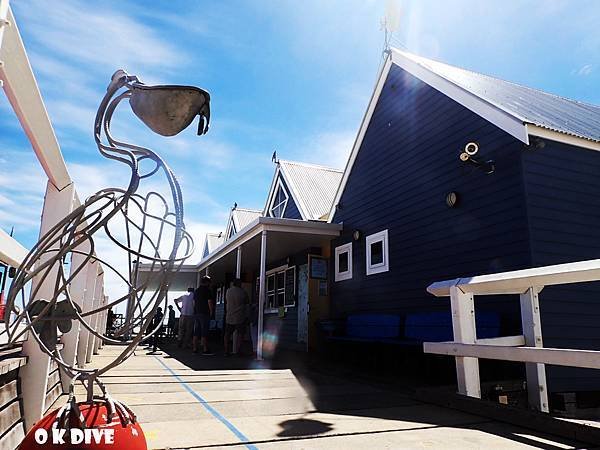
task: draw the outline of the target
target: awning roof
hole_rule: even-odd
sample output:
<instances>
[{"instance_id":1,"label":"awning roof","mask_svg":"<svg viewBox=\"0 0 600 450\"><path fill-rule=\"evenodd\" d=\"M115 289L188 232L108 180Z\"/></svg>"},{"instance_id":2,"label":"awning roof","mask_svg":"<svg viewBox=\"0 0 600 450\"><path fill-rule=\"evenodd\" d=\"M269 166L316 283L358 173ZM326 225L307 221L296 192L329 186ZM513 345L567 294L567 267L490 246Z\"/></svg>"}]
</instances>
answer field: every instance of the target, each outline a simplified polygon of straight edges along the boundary
<instances>
[{"instance_id":1,"label":"awning roof","mask_svg":"<svg viewBox=\"0 0 600 450\"><path fill-rule=\"evenodd\" d=\"M181 270L172 281L170 289L174 291L183 291L189 286L195 286L197 282L197 276L199 272L209 267L210 274L215 282L222 282L225 274L235 272L237 253L237 247L242 247L242 273L255 272L259 271L261 246L261 235L263 231L268 232L267 239L267 264L285 259L286 257L310 248L328 245L330 240L340 235L342 224L332 224L319 221L305 221L290 219L259 217L197 264L193 265L189 264L183 266ZM149 275L149 265L141 265L140 270L140 281L146 280ZM156 287L150 284L149 289Z\"/></svg>"},{"instance_id":2,"label":"awning roof","mask_svg":"<svg viewBox=\"0 0 600 450\"><path fill-rule=\"evenodd\" d=\"M342 225L338 224L334 224L317 221L304 221L293 219L262 217L258 217L229 240L220 246L212 253L202 260L196 267L197 270L202 270L214 263L241 245L260 235L264 231L289 234L292 233L295 235L296 243L295 247L304 245L302 237L324 236L328 240L339 235L342 229ZM284 253L289 254L287 248ZM273 252L266 252L272 256ZM310 238L306 241L315 241Z\"/></svg>"}]
</instances>

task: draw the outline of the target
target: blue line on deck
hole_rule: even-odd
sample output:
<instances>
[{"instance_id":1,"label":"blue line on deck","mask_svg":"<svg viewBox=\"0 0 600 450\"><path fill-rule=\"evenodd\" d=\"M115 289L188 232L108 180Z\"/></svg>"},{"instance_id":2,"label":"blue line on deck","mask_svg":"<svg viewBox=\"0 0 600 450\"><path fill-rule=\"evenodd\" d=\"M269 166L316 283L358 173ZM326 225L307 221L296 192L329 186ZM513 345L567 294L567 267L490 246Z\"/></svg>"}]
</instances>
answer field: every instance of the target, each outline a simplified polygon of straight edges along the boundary
<instances>
[{"instance_id":1,"label":"blue line on deck","mask_svg":"<svg viewBox=\"0 0 600 450\"><path fill-rule=\"evenodd\" d=\"M202 406L218 420L226 426L241 442L246 443L246 447L250 450L259 450L254 444L248 444L249 440L243 433L224 417L215 409L201 396L196 392L184 381L169 367L160 359L156 356L153 357L167 370L171 373L171 374Z\"/></svg>"}]
</instances>

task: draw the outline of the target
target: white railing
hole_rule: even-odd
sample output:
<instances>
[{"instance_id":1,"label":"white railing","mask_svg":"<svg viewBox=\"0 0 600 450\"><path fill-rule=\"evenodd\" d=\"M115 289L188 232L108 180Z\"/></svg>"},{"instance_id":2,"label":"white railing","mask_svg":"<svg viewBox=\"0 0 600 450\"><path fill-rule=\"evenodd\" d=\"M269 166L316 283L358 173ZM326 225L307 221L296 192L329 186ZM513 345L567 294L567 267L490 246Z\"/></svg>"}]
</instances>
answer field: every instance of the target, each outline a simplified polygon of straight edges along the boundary
<instances>
[{"instance_id":1,"label":"white railing","mask_svg":"<svg viewBox=\"0 0 600 450\"><path fill-rule=\"evenodd\" d=\"M522 362L526 363L528 395L530 406L541 411L548 412L548 398L546 382L545 364L574 367L600 369L600 351L569 349L544 348L543 344L538 293L546 286L595 281L600 280L600 259L572 263L437 282L428 287L428 292L438 297L450 297L454 338L453 342L424 342L424 353L454 356L456 360L458 390L460 394L481 398L478 358ZM497 295L500 294L520 294L520 300L523 335L481 339L477 339L475 322L474 295Z\"/></svg>"}]
</instances>

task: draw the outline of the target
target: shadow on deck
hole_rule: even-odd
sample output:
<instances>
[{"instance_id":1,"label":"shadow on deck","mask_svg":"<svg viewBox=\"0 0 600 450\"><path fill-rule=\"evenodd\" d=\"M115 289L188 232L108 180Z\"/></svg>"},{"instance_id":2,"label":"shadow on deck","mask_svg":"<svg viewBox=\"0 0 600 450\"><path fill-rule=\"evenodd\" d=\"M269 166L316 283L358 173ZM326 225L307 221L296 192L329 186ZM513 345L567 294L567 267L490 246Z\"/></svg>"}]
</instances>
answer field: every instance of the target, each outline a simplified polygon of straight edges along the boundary
<instances>
[{"instance_id":1,"label":"shadow on deck","mask_svg":"<svg viewBox=\"0 0 600 450\"><path fill-rule=\"evenodd\" d=\"M589 444L583 444L449 408L425 403L415 399L413 387L399 383L392 385L369 381L352 373L352 369L340 367L327 361L310 359L307 354L280 352L273 360L259 362L250 357L224 357L220 351L216 356L201 356L179 348L165 339L160 354L155 355L145 348L138 349L135 356L104 379L112 395L128 403L137 414L148 439L150 448L190 448L244 446L248 448L422 448L535 448L544 449L589 448ZM108 346L102 353L114 351Z\"/></svg>"}]
</instances>

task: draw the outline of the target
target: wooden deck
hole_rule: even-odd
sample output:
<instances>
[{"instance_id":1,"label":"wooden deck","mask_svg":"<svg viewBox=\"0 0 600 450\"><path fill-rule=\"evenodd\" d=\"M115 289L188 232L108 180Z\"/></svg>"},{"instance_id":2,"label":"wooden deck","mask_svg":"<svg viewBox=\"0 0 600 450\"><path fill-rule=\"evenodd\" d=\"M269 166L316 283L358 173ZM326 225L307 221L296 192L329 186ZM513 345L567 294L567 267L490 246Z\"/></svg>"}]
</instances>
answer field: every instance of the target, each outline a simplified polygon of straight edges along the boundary
<instances>
[{"instance_id":1,"label":"wooden deck","mask_svg":"<svg viewBox=\"0 0 600 450\"><path fill-rule=\"evenodd\" d=\"M347 448L443 448L447 449L590 448L584 445L450 409L418 402L406 394L325 374L294 368L260 366L250 359L197 356L171 349L171 354L152 355L140 348L135 355L104 378L109 391L135 410L151 449L220 447L235 448ZM94 358L93 365L103 365L116 354L117 348L107 346Z\"/></svg>"}]
</instances>

